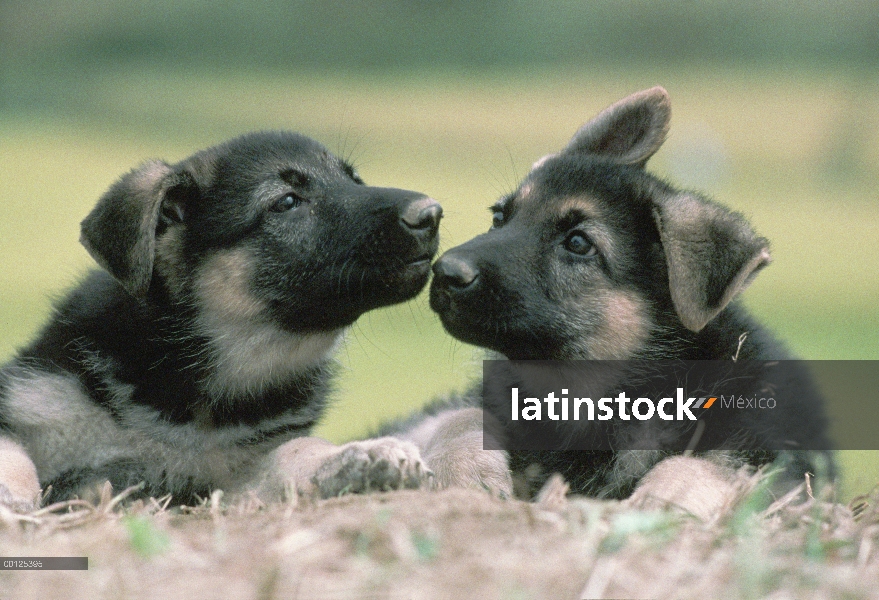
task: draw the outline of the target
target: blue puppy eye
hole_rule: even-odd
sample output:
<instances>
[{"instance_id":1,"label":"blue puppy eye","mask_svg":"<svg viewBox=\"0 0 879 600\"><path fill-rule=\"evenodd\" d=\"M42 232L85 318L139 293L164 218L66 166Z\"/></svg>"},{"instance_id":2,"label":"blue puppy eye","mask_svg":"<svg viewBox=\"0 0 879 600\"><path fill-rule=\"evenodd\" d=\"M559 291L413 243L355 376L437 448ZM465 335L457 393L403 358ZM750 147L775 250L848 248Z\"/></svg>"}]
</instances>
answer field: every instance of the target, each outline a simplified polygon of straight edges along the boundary
<instances>
[{"instance_id":1,"label":"blue puppy eye","mask_svg":"<svg viewBox=\"0 0 879 600\"><path fill-rule=\"evenodd\" d=\"M283 212L298 207L304 200L293 194L286 194L286 195L276 200L270 208L274 212Z\"/></svg>"},{"instance_id":2,"label":"blue puppy eye","mask_svg":"<svg viewBox=\"0 0 879 600\"><path fill-rule=\"evenodd\" d=\"M579 232L572 232L565 240L564 245L565 249L571 253L586 257L595 255L597 251L594 246L585 235Z\"/></svg>"}]
</instances>

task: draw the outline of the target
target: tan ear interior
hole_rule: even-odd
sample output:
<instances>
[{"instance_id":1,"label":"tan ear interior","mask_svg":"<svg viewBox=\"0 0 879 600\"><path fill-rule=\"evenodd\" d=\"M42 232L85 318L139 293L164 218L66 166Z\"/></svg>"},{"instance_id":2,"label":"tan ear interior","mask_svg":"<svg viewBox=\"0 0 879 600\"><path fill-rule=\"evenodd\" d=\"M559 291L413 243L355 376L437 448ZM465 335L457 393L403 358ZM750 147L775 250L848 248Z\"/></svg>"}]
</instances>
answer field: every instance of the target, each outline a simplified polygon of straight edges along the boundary
<instances>
[{"instance_id":1,"label":"tan ear interior","mask_svg":"<svg viewBox=\"0 0 879 600\"><path fill-rule=\"evenodd\" d=\"M756 273L771 262L766 239L758 237L742 217L693 194L682 194L666 200L654 209L654 214L665 253L668 270L670 295L676 311L683 325L696 333L720 313L752 280ZM722 293L712 303L710 289L711 285L722 287ZM718 272L727 274L718 282ZM736 261L731 264L721 264L721 261Z\"/></svg>"},{"instance_id":2,"label":"tan ear interior","mask_svg":"<svg viewBox=\"0 0 879 600\"><path fill-rule=\"evenodd\" d=\"M632 94L602 111L578 130L563 151L571 153L585 153L611 159L623 164L643 165L661 146L665 140L668 131L671 115L670 101L666 90L659 86Z\"/></svg>"},{"instance_id":3,"label":"tan ear interior","mask_svg":"<svg viewBox=\"0 0 879 600\"><path fill-rule=\"evenodd\" d=\"M146 163L122 177L105 193L91 212L82 222L80 241L94 259L125 287L132 295L141 296L148 290L152 273L155 250L155 233L159 218L162 200L172 173L171 167L162 161L154 160Z\"/></svg>"}]
</instances>

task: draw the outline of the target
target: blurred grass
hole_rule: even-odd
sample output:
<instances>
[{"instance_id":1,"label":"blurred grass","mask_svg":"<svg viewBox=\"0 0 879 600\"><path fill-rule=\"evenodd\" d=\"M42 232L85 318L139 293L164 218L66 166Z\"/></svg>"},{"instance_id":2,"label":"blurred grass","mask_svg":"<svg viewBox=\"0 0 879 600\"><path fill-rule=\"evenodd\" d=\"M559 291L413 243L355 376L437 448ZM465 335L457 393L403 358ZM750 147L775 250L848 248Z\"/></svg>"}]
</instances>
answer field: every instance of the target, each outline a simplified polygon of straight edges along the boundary
<instances>
[{"instance_id":1,"label":"blurred grass","mask_svg":"<svg viewBox=\"0 0 879 600\"><path fill-rule=\"evenodd\" d=\"M802 357L812 359L879 359L879 188L879 106L873 100L879 90L877 74L828 69L694 68L667 73L601 68L573 74L559 70L499 71L487 73L422 72L418 75L307 75L149 68L112 69L57 81L60 97L0 112L0 179L3 198L0 227L0 360L33 336L49 310L51 296L63 293L92 262L78 243L78 222L115 178L149 157L177 160L198 149L251 129L288 128L316 137L334 151L353 160L367 182L425 191L445 205L442 248L456 245L489 227L487 205L514 186L536 159L563 146L579 125L601 108L635 90L661 83L670 91L674 112L670 139L650 167L681 186L701 187L726 205L745 213L772 243L774 262L745 294L747 304ZM479 352L446 336L421 295L415 302L365 315L352 330L339 357L344 367L335 404L317 433L336 441L363 434L381 421L405 413L434 396L466 385L480 372ZM846 454L849 494L879 479L879 459Z\"/></svg>"},{"instance_id":2,"label":"blurred grass","mask_svg":"<svg viewBox=\"0 0 879 600\"><path fill-rule=\"evenodd\" d=\"M248 3L220 0L208 4L194 0L155 0L149 3L121 0L98 2L91 0L6 0L0 3L0 60L30 66L41 63L79 68L133 58L169 63L261 68L273 65L296 65L300 68L397 69L441 65L454 68L478 65L487 68L532 64L657 63L687 66L704 59L719 63L764 62L826 64L876 62L878 13L872 0L769 2L758 0L717 0L695 3L690 0L603 0L538 3L513 0L460 1L372 0L366 4L333 0L270 0Z\"/></svg>"}]
</instances>

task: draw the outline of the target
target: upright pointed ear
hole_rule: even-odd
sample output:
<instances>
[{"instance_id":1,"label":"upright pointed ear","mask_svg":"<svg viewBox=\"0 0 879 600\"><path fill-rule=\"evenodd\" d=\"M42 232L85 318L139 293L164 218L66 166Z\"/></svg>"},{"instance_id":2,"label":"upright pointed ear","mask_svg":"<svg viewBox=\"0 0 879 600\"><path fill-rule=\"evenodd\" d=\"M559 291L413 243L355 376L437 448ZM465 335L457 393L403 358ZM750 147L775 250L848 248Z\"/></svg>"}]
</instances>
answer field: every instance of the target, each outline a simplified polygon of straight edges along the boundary
<instances>
[{"instance_id":1,"label":"upright pointed ear","mask_svg":"<svg viewBox=\"0 0 879 600\"><path fill-rule=\"evenodd\" d=\"M697 333L728 305L751 281L756 274L770 262L767 239L757 236L743 217L705 199L691 194L678 194L655 204L653 211L666 257L671 298L682 325Z\"/></svg>"},{"instance_id":2,"label":"upright pointed ear","mask_svg":"<svg viewBox=\"0 0 879 600\"><path fill-rule=\"evenodd\" d=\"M165 162L154 160L146 163L122 177L101 198L96 206L81 224L81 242L95 260L123 285L128 292L137 297L146 296L152 277L156 245L157 228L161 222L183 221L184 211L182 200L186 191L196 184L187 172L177 172Z\"/></svg>"},{"instance_id":3,"label":"upright pointed ear","mask_svg":"<svg viewBox=\"0 0 879 600\"><path fill-rule=\"evenodd\" d=\"M580 128L562 153L585 153L613 160L620 163L641 166L658 150L664 141L668 131L671 113L670 100L665 89L659 86L638 92L608 107Z\"/></svg>"}]
</instances>

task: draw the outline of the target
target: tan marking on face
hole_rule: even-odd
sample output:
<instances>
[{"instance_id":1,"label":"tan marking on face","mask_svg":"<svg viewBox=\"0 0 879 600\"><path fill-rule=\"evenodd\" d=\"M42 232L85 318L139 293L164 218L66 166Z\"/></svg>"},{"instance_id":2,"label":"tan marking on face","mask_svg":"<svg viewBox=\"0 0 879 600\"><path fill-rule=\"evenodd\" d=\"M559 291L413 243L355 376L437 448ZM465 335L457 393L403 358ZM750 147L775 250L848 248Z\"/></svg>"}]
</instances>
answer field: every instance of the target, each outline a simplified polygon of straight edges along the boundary
<instances>
[{"instance_id":1,"label":"tan marking on face","mask_svg":"<svg viewBox=\"0 0 879 600\"><path fill-rule=\"evenodd\" d=\"M231 320L251 320L265 309L265 305L250 292L250 280L254 258L249 250L233 249L219 252L212 256L200 270L195 283L195 291L208 321Z\"/></svg>"},{"instance_id":2,"label":"tan marking on face","mask_svg":"<svg viewBox=\"0 0 879 600\"><path fill-rule=\"evenodd\" d=\"M558 206L553 209L556 219L560 221L566 218L573 212L582 214L585 218L578 227L583 230L602 255L612 262L615 258L615 251L614 244L616 237L603 223L603 211L599 203L593 199L585 196L576 196L562 199L558 202Z\"/></svg>"},{"instance_id":3,"label":"tan marking on face","mask_svg":"<svg viewBox=\"0 0 879 600\"><path fill-rule=\"evenodd\" d=\"M267 208L278 198L290 191L290 185L279 178L271 178L259 184L252 195L257 200L255 205ZM278 170L282 170L280 166Z\"/></svg>"},{"instance_id":4,"label":"tan marking on face","mask_svg":"<svg viewBox=\"0 0 879 600\"><path fill-rule=\"evenodd\" d=\"M213 374L207 385L208 393L217 398L238 394L257 393L327 359L341 339L344 329L308 334L297 334L286 331L267 317L265 304L250 292L250 283L255 259L249 250L239 248L219 252L209 259L196 276L195 291L200 308L197 324L200 333L210 340L213 351Z\"/></svg>"},{"instance_id":5,"label":"tan marking on face","mask_svg":"<svg viewBox=\"0 0 879 600\"><path fill-rule=\"evenodd\" d=\"M563 199L556 210L560 219L565 217L570 213L576 211L582 213L589 218L595 219L601 216L601 211L597 203L593 200L584 196L567 197Z\"/></svg>"},{"instance_id":6,"label":"tan marking on face","mask_svg":"<svg viewBox=\"0 0 879 600\"><path fill-rule=\"evenodd\" d=\"M589 344L590 358L598 360L622 360L629 359L646 344L651 328L644 301L631 291L613 291L607 293L604 302L603 313L604 321L595 332Z\"/></svg>"}]
</instances>

